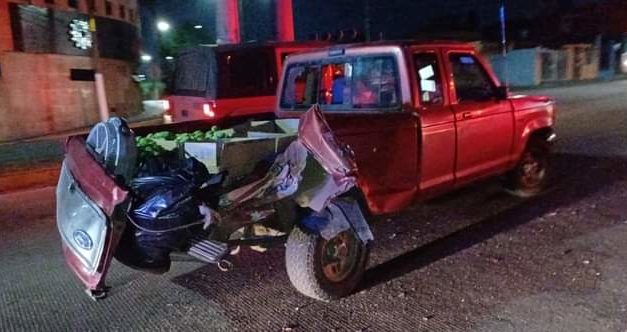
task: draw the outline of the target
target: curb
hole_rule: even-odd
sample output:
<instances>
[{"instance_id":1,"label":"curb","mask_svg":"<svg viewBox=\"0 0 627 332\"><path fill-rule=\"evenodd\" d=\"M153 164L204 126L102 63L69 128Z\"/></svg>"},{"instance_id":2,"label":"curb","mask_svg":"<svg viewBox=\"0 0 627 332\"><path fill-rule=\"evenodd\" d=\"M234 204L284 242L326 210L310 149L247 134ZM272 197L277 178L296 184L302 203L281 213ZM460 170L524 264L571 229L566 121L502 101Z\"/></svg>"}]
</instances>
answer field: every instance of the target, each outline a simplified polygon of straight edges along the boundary
<instances>
[{"instance_id":1,"label":"curb","mask_svg":"<svg viewBox=\"0 0 627 332\"><path fill-rule=\"evenodd\" d=\"M58 180L60 169L60 163L50 163L48 164L39 166L35 168L27 169L5 169L0 172L0 194L44 187L55 186Z\"/></svg>"},{"instance_id":2,"label":"curb","mask_svg":"<svg viewBox=\"0 0 627 332\"><path fill-rule=\"evenodd\" d=\"M48 134L43 136L39 136L27 137L15 140L9 141L0 141L0 147L5 146L16 144L21 144L37 142L47 140L60 139L68 136L82 134L87 134L93 125L88 126L75 128ZM162 115L152 115L150 116L133 118L132 120L128 120L129 126L132 128L138 126L158 124L162 121Z\"/></svg>"},{"instance_id":3,"label":"curb","mask_svg":"<svg viewBox=\"0 0 627 332\"><path fill-rule=\"evenodd\" d=\"M517 87L509 87L512 92L528 91L548 89L552 89L573 87L589 85L608 83L623 81L627 80L627 76L623 75L618 75L610 79L599 79L575 80L556 82L548 82L543 84L537 85Z\"/></svg>"}]
</instances>

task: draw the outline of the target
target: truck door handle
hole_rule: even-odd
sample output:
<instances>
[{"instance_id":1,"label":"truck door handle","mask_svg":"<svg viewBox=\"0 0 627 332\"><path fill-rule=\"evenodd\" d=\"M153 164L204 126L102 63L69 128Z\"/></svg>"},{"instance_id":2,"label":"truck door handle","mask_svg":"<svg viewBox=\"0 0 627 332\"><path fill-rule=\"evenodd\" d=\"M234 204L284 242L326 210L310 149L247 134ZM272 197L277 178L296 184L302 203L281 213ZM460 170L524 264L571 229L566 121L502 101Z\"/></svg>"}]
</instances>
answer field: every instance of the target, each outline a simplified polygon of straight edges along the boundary
<instances>
[{"instance_id":1,"label":"truck door handle","mask_svg":"<svg viewBox=\"0 0 627 332\"><path fill-rule=\"evenodd\" d=\"M462 112L462 119L467 119L472 118L472 112Z\"/></svg>"}]
</instances>

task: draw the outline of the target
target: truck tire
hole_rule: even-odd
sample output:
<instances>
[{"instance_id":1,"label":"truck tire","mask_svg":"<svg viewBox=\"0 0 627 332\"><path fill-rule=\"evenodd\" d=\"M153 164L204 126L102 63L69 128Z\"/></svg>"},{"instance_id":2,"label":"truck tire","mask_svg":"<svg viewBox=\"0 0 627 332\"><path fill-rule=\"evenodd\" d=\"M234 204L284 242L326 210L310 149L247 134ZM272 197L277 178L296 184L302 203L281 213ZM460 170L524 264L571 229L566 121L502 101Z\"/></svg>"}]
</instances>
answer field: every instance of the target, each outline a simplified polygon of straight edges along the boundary
<instances>
[{"instance_id":1,"label":"truck tire","mask_svg":"<svg viewBox=\"0 0 627 332\"><path fill-rule=\"evenodd\" d=\"M286 267L288 276L292 284L300 293L317 300L328 301L341 298L352 293L360 282L366 267L369 251L368 246L362 242L352 230L345 231L328 241L317 234L309 234L295 226L288 238L286 246Z\"/></svg>"},{"instance_id":2,"label":"truck tire","mask_svg":"<svg viewBox=\"0 0 627 332\"><path fill-rule=\"evenodd\" d=\"M543 140L535 138L530 140L515 169L509 172L506 179L506 188L509 193L515 196L525 198L532 197L542 192L547 183L550 168L549 165L550 147L548 143Z\"/></svg>"}]
</instances>

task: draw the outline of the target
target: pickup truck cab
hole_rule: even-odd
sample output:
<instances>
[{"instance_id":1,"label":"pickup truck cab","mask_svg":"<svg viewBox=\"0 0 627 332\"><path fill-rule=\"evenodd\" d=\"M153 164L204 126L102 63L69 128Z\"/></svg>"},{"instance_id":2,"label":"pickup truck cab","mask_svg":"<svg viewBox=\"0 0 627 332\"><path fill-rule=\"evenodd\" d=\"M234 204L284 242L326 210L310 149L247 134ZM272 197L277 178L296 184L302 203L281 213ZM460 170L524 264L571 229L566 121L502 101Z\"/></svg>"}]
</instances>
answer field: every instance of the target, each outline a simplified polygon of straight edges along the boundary
<instances>
[{"instance_id":1,"label":"pickup truck cab","mask_svg":"<svg viewBox=\"0 0 627 332\"><path fill-rule=\"evenodd\" d=\"M249 123L245 135L231 139L211 139L212 151L227 151L227 144L255 144L251 147L220 158L238 161L231 166L272 159L264 174L256 170L242 180L221 182L221 175L198 169L199 161L189 157L186 145L178 145L180 159L158 159L160 164L171 162L166 175L135 171L135 138L141 141L164 130L184 134L211 126L205 122L190 122L130 131L119 118L94 128L88 137L72 137L68 140L66 156L57 192L57 221L66 260L94 299L106 295L105 277L113 256L128 266L167 272L170 252L176 250L225 269L229 264L225 257L237 246L265 246L271 243L285 244L287 273L293 286L304 295L325 301L348 295L357 288L368 262L369 242L374 239L367 222L368 215L397 212L417 201L424 200L487 177L504 176L506 190L521 197L538 194L546 182L555 115L554 101L546 97L511 96L472 46L460 43L421 43L409 41L337 46L288 56L277 91L275 118L269 122ZM282 134L264 133L265 137L277 137L270 145L258 145L259 127L280 126L281 120L298 133L287 138ZM232 119L231 123L217 123L223 129L242 133L240 120ZM168 212L164 219L158 218L161 210ZM178 196L173 206L167 201ZM266 156L261 150L271 147Z\"/></svg>"},{"instance_id":2,"label":"pickup truck cab","mask_svg":"<svg viewBox=\"0 0 627 332\"><path fill-rule=\"evenodd\" d=\"M410 42L387 42L336 47L295 55L289 58L279 88L278 117L296 117L313 104L319 104L333 132L354 150L359 172L359 187L367 199L370 210L375 213L395 212L417 200L428 198L486 177L508 174L508 189L520 195L531 195L538 192L546 179L546 154L549 143L555 139L553 128L555 117L554 101L546 97L511 96L499 81L484 59L470 44L443 42L422 43Z\"/></svg>"},{"instance_id":3,"label":"pickup truck cab","mask_svg":"<svg viewBox=\"0 0 627 332\"><path fill-rule=\"evenodd\" d=\"M333 133L353 150L358 171L356 196L360 197L363 208L374 214L398 212L412 203L435 196L488 177L504 176L505 188L515 195L526 197L539 193L547 181L550 146L556 137L553 129L555 118L554 102L546 97L512 96L499 81L481 55L470 44L443 42L408 42L388 42L332 47L289 57L279 86L277 112L278 117L297 117L313 105L319 105ZM312 266L323 264L324 260L316 260L316 249L296 255L291 253L288 240L287 271L292 284L303 293L315 298L324 299L345 293L356 285L351 277L362 273L365 262L357 255L343 255L352 258L352 263L341 264L339 269L309 270L307 279L300 263L313 255ZM308 239L312 249L322 245L313 236L300 233L295 243ZM360 248L346 251L367 254L367 248L358 242L351 242ZM345 248L352 243L344 241L338 247ZM299 233L298 227L291 234Z\"/></svg>"}]
</instances>

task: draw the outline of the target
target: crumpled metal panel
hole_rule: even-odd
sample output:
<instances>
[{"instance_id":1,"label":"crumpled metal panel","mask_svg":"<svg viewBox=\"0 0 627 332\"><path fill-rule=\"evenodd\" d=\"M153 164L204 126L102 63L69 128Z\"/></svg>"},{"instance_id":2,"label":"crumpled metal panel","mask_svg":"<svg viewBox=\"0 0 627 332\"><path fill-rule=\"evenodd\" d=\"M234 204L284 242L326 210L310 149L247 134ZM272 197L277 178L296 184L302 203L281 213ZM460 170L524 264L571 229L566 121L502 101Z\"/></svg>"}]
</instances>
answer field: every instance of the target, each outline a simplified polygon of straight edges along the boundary
<instances>
[{"instance_id":1,"label":"crumpled metal panel","mask_svg":"<svg viewBox=\"0 0 627 332\"><path fill-rule=\"evenodd\" d=\"M366 199L371 213L375 214L392 213L403 209L414 201L418 192L419 176L418 178L419 167L417 163L420 155L417 121L411 113L403 111L379 113L373 112L364 112L354 115L347 112L332 112L324 115L334 134L344 144L349 145L354 152L354 157L358 170L358 186Z\"/></svg>"},{"instance_id":2,"label":"crumpled metal panel","mask_svg":"<svg viewBox=\"0 0 627 332\"><path fill-rule=\"evenodd\" d=\"M357 166L349 149L343 146L338 142L330 128L326 122L318 105L315 105L301 117L299 128L299 139L307 148L330 175L339 182L352 179L357 173Z\"/></svg>"},{"instance_id":3,"label":"crumpled metal panel","mask_svg":"<svg viewBox=\"0 0 627 332\"><path fill-rule=\"evenodd\" d=\"M324 239L329 240L335 237L342 232L352 228L362 242L365 244L375 239L362 212L358 203L351 199L335 199L329 203L325 209L319 212L314 212L303 220L302 225L310 231L319 233Z\"/></svg>"},{"instance_id":4,"label":"crumpled metal panel","mask_svg":"<svg viewBox=\"0 0 627 332\"><path fill-rule=\"evenodd\" d=\"M321 167L321 172L326 172L327 176L322 176L320 184L313 189L299 194L294 199L303 207L308 207L316 211L320 211L326 207L330 200L350 190L356 183L357 168L349 149L341 146L326 123L319 108L315 105L301 117L299 126L298 139L290 144L286 150L276 158L275 163L264 177L254 182L231 191L222 197L220 205L230 210L241 207L243 203L254 201L258 203L262 201L268 203L296 194L302 178L302 173L306 167L306 162L318 162ZM315 160L307 159L308 154L312 155ZM249 204L257 208L261 204Z\"/></svg>"}]
</instances>

